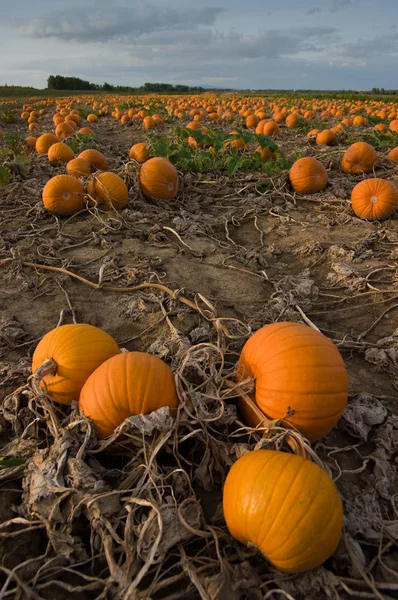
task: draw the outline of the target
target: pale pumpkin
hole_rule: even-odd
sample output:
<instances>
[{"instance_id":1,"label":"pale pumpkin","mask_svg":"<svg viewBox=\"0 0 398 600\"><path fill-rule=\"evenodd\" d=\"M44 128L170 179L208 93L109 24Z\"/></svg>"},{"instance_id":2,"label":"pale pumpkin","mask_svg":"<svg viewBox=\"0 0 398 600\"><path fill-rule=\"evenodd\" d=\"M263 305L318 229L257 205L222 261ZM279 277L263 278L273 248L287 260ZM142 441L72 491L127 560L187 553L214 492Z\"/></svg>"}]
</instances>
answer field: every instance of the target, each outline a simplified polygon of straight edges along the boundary
<instances>
[{"instance_id":1,"label":"pale pumpkin","mask_svg":"<svg viewBox=\"0 0 398 600\"><path fill-rule=\"evenodd\" d=\"M289 172L289 178L295 192L302 194L312 194L323 190L326 186L328 182L328 178L326 170L322 163L317 159L310 157L303 157L305 158L298 159L292 166Z\"/></svg>"},{"instance_id":2,"label":"pale pumpkin","mask_svg":"<svg viewBox=\"0 0 398 600\"><path fill-rule=\"evenodd\" d=\"M395 211L398 206L398 188L390 181L379 178L365 179L359 183L353 188L351 196L351 202L353 210L358 217L369 220L383 220L389 218Z\"/></svg>"},{"instance_id":3,"label":"pale pumpkin","mask_svg":"<svg viewBox=\"0 0 398 600\"><path fill-rule=\"evenodd\" d=\"M110 172L102 172L97 175L93 176L88 185L87 192L90 197L96 201L98 205L103 205L104 209L109 211L112 207L118 210L122 210L128 204L128 189L125 183L117 174Z\"/></svg>"},{"instance_id":4,"label":"pale pumpkin","mask_svg":"<svg viewBox=\"0 0 398 600\"><path fill-rule=\"evenodd\" d=\"M86 381L93 371L109 358L120 353L120 349L114 339L108 334L99 328L88 324L67 324L54 329L47 333L38 344L34 352L32 360L32 371L35 372L48 358L55 362L54 371L44 376L42 386L53 400L62 404L69 404L74 400L78 400L82 388Z\"/></svg>"},{"instance_id":5,"label":"pale pumpkin","mask_svg":"<svg viewBox=\"0 0 398 600\"><path fill-rule=\"evenodd\" d=\"M69 216L74 214L83 208L84 204L84 199L85 189L81 182L76 178L69 175L57 175L47 182L43 189L42 196L43 204L48 211L54 214L62 216Z\"/></svg>"},{"instance_id":6,"label":"pale pumpkin","mask_svg":"<svg viewBox=\"0 0 398 600\"><path fill-rule=\"evenodd\" d=\"M253 400L265 415L271 419L284 419L286 424L294 426L312 443L330 432L344 412L348 396L348 377L344 362L336 346L323 334L305 325L292 322L277 322L261 328L250 337L242 349L238 365L237 379L241 380L247 377L253 378L255 387ZM254 427L258 423L247 423Z\"/></svg>"},{"instance_id":7,"label":"pale pumpkin","mask_svg":"<svg viewBox=\"0 0 398 600\"><path fill-rule=\"evenodd\" d=\"M146 414L165 406L175 409L178 403L173 374L169 366L160 359L145 352L127 352L111 358L98 367L87 380L81 392L79 402L79 408L84 415L92 420L100 438L108 437L128 417L140 414Z\"/></svg>"},{"instance_id":8,"label":"pale pumpkin","mask_svg":"<svg viewBox=\"0 0 398 600\"><path fill-rule=\"evenodd\" d=\"M178 189L178 174L176 169L170 161L161 157L155 157L148 160L140 167L139 176L139 181L142 192L149 197L161 199L171 199L175 197Z\"/></svg>"},{"instance_id":9,"label":"pale pumpkin","mask_svg":"<svg viewBox=\"0 0 398 600\"><path fill-rule=\"evenodd\" d=\"M231 468L226 479L223 491L223 512L228 529L232 536L243 543L253 545L259 549L270 563L283 572L299 572L315 568L328 559L336 550L341 536L343 523L343 512L341 499L333 482L326 472L313 462L292 454L270 450L258 450L248 452L239 458Z\"/></svg>"}]
</instances>

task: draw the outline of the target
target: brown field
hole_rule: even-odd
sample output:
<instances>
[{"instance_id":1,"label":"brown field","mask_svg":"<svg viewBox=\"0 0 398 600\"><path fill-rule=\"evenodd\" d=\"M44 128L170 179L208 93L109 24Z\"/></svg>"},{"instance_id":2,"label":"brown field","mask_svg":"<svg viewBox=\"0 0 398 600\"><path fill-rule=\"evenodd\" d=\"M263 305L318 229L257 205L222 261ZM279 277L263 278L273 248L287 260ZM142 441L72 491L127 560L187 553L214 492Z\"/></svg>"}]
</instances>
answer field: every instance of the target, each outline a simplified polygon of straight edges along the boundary
<instances>
[{"instance_id":1,"label":"brown field","mask_svg":"<svg viewBox=\"0 0 398 600\"><path fill-rule=\"evenodd\" d=\"M24 152L25 164L0 191L1 305L0 347L1 397L0 478L0 598L65 599L180 599L260 600L265 598L310 599L395 598L397 593L398 529L396 473L398 374L398 213L386 220L369 222L355 216L349 202L352 189L365 175L347 175L340 169L341 157L350 143L375 136L378 161L373 175L398 183L398 167L386 159L386 153L398 144L396 137L373 133L374 121L360 128L348 127L338 137L337 147L319 146L306 135L310 121L295 129L280 125L280 137L275 140L286 165L268 174L262 170L239 170L230 176L222 168L196 172L179 168L179 190L176 200L147 200L139 189L137 163L128 160L130 146L146 139L141 120L123 125L108 112L91 125L96 146L109 159L109 169L120 174L129 187L129 206L120 212L89 208L69 218L50 215L40 199L44 183L66 168L50 164L46 155ZM249 448L286 448L282 429L252 431L244 425L225 380L232 380L237 356L250 332L274 321L296 321L315 326L339 347L349 374L349 403L338 425L312 448L331 473L344 503L344 533L336 553L322 566L302 574L281 574L254 549L246 547L228 535L221 504L223 482L232 463ZM110 333L127 350L149 351L166 361L173 369L184 406L176 422L163 412L129 424L130 442L100 442L76 409L56 405L27 385L33 350L42 336L60 323L91 323ZM286 166L301 156L316 156L328 170L329 185L320 193L304 196L292 192ZM192 118L165 115L164 122L154 132L166 139L177 125L185 126ZM54 104L39 120L38 133L53 131ZM19 118L15 123L0 123L1 130L28 135L26 123ZM245 125L240 116L232 125L217 120L211 128L227 132ZM323 128L337 125L342 117L322 116ZM322 120L316 113L316 128ZM3 136L0 148L8 146Z\"/></svg>"}]
</instances>

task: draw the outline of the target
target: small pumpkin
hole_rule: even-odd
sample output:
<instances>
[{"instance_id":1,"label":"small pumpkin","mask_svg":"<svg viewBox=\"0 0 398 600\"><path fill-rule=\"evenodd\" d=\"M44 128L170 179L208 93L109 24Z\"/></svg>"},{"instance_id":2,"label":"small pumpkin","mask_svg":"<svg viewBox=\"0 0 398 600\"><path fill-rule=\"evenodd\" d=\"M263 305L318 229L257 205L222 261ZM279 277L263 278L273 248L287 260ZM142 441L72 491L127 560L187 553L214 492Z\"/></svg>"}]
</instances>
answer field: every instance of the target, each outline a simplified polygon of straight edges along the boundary
<instances>
[{"instance_id":1,"label":"small pumpkin","mask_svg":"<svg viewBox=\"0 0 398 600\"><path fill-rule=\"evenodd\" d=\"M84 198L85 190L83 184L76 178L69 175L57 175L49 180L43 188L42 196L43 204L48 211L54 214L62 216L69 216L74 214L83 208L84 204Z\"/></svg>"},{"instance_id":2,"label":"small pumpkin","mask_svg":"<svg viewBox=\"0 0 398 600\"><path fill-rule=\"evenodd\" d=\"M77 158L82 158L88 161L92 167L98 170L107 171L108 169L108 162L106 158L102 153L97 150L93 149L86 149L79 154Z\"/></svg>"},{"instance_id":3,"label":"small pumpkin","mask_svg":"<svg viewBox=\"0 0 398 600\"><path fill-rule=\"evenodd\" d=\"M318 440L331 430L344 412L348 396L348 375L342 358L336 346L323 334L305 325L291 322L279 322L264 326L253 334L244 345L239 359L237 379L241 380L248 376L253 378L255 384L254 401L266 416L271 419L281 419L297 428L311 442ZM248 425L256 426L254 422Z\"/></svg>"},{"instance_id":4,"label":"small pumpkin","mask_svg":"<svg viewBox=\"0 0 398 600\"><path fill-rule=\"evenodd\" d=\"M299 119L297 115L295 114L291 114L286 117L286 122L285 120L286 125L288 128L292 128L298 125L299 121Z\"/></svg>"},{"instance_id":5,"label":"small pumpkin","mask_svg":"<svg viewBox=\"0 0 398 600\"><path fill-rule=\"evenodd\" d=\"M398 188L390 181L379 178L364 179L353 188L351 196L351 202L353 210L358 217L369 220L381 220L389 218L395 211L398 206Z\"/></svg>"},{"instance_id":6,"label":"small pumpkin","mask_svg":"<svg viewBox=\"0 0 398 600\"><path fill-rule=\"evenodd\" d=\"M63 325L48 332L37 345L32 358L32 371L34 372L50 358L54 363L53 370L44 376L41 386L50 396L53 400L62 404L69 404L74 400L78 400L82 388L89 376L104 362L111 357L121 352L116 342L111 336L101 329L91 325L83 324L71 324Z\"/></svg>"},{"instance_id":7,"label":"small pumpkin","mask_svg":"<svg viewBox=\"0 0 398 600\"><path fill-rule=\"evenodd\" d=\"M255 151L255 152L260 154L261 160L262 163L266 162L271 159L274 160L276 159L276 153L271 152L271 150L266 146L262 147L258 146Z\"/></svg>"},{"instance_id":8,"label":"small pumpkin","mask_svg":"<svg viewBox=\"0 0 398 600\"><path fill-rule=\"evenodd\" d=\"M66 168L67 174L78 178L87 176L91 175L91 168L89 162L83 158L74 158L67 163Z\"/></svg>"},{"instance_id":9,"label":"small pumpkin","mask_svg":"<svg viewBox=\"0 0 398 600\"><path fill-rule=\"evenodd\" d=\"M322 163L318 160L312 157L303 157L305 158L298 159L292 166L289 172L290 181L295 192L302 194L312 194L323 190L326 186L328 182L328 178L326 170Z\"/></svg>"},{"instance_id":10,"label":"small pumpkin","mask_svg":"<svg viewBox=\"0 0 398 600\"><path fill-rule=\"evenodd\" d=\"M116 174L112 172L102 172L93 176L88 185L87 191L88 195L96 201L98 205L104 205L105 210L109 210L113 207L117 210L122 210L128 204L128 188L122 179Z\"/></svg>"},{"instance_id":11,"label":"small pumpkin","mask_svg":"<svg viewBox=\"0 0 398 600\"><path fill-rule=\"evenodd\" d=\"M273 137L278 137L280 132L280 129L278 125L275 121L271 120L265 122L262 129L262 134L267 135Z\"/></svg>"},{"instance_id":12,"label":"small pumpkin","mask_svg":"<svg viewBox=\"0 0 398 600\"><path fill-rule=\"evenodd\" d=\"M107 360L97 368L87 380L80 394L79 407L86 417L93 421L100 438L108 437L128 417L140 414L146 414L164 406L168 406L172 409L176 408L178 403L173 374L169 366L157 357L144 352L126 352L113 357Z\"/></svg>"},{"instance_id":13,"label":"small pumpkin","mask_svg":"<svg viewBox=\"0 0 398 600\"><path fill-rule=\"evenodd\" d=\"M98 120L97 114L91 113L87 116L87 121L91 123L96 123Z\"/></svg>"},{"instance_id":14,"label":"small pumpkin","mask_svg":"<svg viewBox=\"0 0 398 600\"><path fill-rule=\"evenodd\" d=\"M390 122L389 127L390 130L396 133L398 133L398 119L395 119Z\"/></svg>"},{"instance_id":15,"label":"small pumpkin","mask_svg":"<svg viewBox=\"0 0 398 600\"><path fill-rule=\"evenodd\" d=\"M36 151L40 154L47 154L51 146L56 143L59 142L59 138L55 135L51 133L46 133L39 136L36 141L35 147Z\"/></svg>"},{"instance_id":16,"label":"small pumpkin","mask_svg":"<svg viewBox=\"0 0 398 600\"><path fill-rule=\"evenodd\" d=\"M75 129L74 124L75 125L73 121L67 122L65 121L60 123L56 126L55 133L61 140L65 139L71 136L74 132ZM72 125L73 122L74 125Z\"/></svg>"},{"instance_id":17,"label":"small pumpkin","mask_svg":"<svg viewBox=\"0 0 398 600\"><path fill-rule=\"evenodd\" d=\"M67 163L74 158L74 153L72 149L66 144L61 142L57 142L50 147L48 151L48 158L50 162L63 163Z\"/></svg>"},{"instance_id":18,"label":"small pumpkin","mask_svg":"<svg viewBox=\"0 0 398 600\"><path fill-rule=\"evenodd\" d=\"M316 137L316 144L319 145L324 145L333 146L337 144L337 140L335 134L330 130L324 130L320 132L319 132Z\"/></svg>"},{"instance_id":19,"label":"small pumpkin","mask_svg":"<svg viewBox=\"0 0 398 600\"><path fill-rule=\"evenodd\" d=\"M146 162L150 157L149 150L148 152L147 144L144 142L140 142L142 143L137 143L132 146L129 153L129 158L138 161L136 162L142 163Z\"/></svg>"},{"instance_id":20,"label":"small pumpkin","mask_svg":"<svg viewBox=\"0 0 398 600\"><path fill-rule=\"evenodd\" d=\"M316 464L302 457L287 453L271 450L256 450L245 453L234 463L227 476L223 491L223 512L228 529L232 536L243 543L256 546L277 569L284 572L299 572L318 567L333 554L337 547L341 536L343 523L343 512L341 499L333 482L326 472Z\"/></svg>"},{"instance_id":21,"label":"small pumpkin","mask_svg":"<svg viewBox=\"0 0 398 600\"><path fill-rule=\"evenodd\" d=\"M172 163L168 160L162 157L155 157L148 160L140 167L139 176L139 181L142 192L148 197L164 199L171 199L175 197L178 189L178 172Z\"/></svg>"},{"instance_id":22,"label":"small pumpkin","mask_svg":"<svg viewBox=\"0 0 398 600\"><path fill-rule=\"evenodd\" d=\"M341 163L344 172L352 174L368 173L372 171L377 160L377 153L374 147L365 142L357 142L348 147L344 155Z\"/></svg>"}]
</instances>

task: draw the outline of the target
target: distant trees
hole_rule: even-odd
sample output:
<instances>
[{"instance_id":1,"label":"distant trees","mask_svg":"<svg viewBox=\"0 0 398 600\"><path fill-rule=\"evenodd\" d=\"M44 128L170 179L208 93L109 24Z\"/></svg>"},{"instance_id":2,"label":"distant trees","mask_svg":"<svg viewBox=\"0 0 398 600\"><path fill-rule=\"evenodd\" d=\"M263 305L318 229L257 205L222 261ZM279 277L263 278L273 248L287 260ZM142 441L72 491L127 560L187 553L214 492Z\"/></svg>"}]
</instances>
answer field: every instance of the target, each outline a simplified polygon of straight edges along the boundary
<instances>
[{"instance_id":1,"label":"distant trees","mask_svg":"<svg viewBox=\"0 0 398 600\"><path fill-rule=\"evenodd\" d=\"M47 88L54 90L77 90L84 91L97 90L110 92L111 91L125 91L133 93L200 93L206 90L200 86L174 85L167 83L146 83L142 86L136 88L129 86L115 86L106 82L102 85L91 83L76 77L69 77L58 75L50 75L47 80Z\"/></svg>"}]
</instances>

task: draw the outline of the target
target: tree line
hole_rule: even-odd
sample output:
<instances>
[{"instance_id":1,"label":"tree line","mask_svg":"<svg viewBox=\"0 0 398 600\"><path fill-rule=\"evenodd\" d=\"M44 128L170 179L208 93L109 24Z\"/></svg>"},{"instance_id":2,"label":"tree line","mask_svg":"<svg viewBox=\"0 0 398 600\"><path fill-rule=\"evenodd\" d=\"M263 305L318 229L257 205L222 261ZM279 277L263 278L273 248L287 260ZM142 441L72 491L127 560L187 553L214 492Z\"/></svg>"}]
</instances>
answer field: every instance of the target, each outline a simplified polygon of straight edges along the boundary
<instances>
[{"instance_id":1,"label":"tree line","mask_svg":"<svg viewBox=\"0 0 398 600\"><path fill-rule=\"evenodd\" d=\"M121 91L133 93L200 93L207 90L199 86L175 85L167 83L145 83L143 86L137 87L114 85L104 82L104 84L97 84L75 77L67 77L59 75L50 75L47 80L47 88L54 90L73 90L88 91L93 90L110 92L111 91L117 92Z\"/></svg>"}]
</instances>

